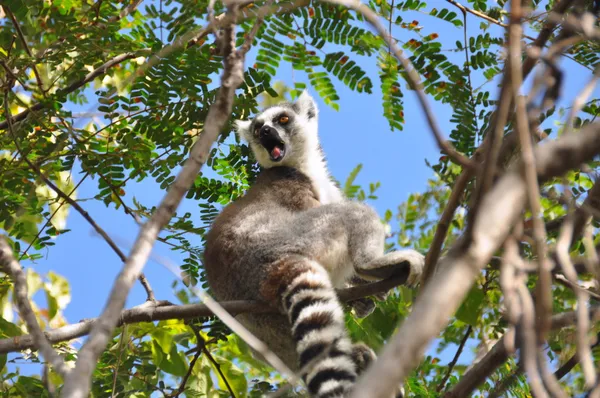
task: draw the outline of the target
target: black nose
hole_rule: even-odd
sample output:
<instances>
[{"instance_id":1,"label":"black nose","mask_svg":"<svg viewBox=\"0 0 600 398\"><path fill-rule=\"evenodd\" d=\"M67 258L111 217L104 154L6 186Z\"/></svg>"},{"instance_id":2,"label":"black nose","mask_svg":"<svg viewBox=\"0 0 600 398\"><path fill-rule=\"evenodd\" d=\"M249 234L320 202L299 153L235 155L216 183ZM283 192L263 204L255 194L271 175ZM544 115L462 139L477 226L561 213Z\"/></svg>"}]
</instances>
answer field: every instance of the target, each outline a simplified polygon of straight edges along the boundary
<instances>
[{"instance_id":1,"label":"black nose","mask_svg":"<svg viewBox=\"0 0 600 398\"><path fill-rule=\"evenodd\" d=\"M261 127L259 134L260 134L260 138L265 138L271 136L277 135L277 131L273 128L267 125L265 125Z\"/></svg>"}]
</instances>

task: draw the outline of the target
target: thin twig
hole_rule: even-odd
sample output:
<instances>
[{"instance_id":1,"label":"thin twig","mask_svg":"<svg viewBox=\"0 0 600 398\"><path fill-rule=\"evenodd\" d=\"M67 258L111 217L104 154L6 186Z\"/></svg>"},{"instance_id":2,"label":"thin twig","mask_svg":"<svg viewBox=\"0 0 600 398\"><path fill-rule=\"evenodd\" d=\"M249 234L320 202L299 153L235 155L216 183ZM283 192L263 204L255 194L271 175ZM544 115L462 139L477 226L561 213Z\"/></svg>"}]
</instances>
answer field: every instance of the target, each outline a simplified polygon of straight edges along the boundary
<instances>
[{"instance_id":1,"label":"thin twig","mask_svg":"<svg viewBox=\"0 0 600 398\"><path fill-rule=\"evenodd\" d=\"M221 367L204 344L202 347L202 350L207 357L211 362L215 368L221 379L230 393L232 398L236 398L236 396L233 391L226 377L223 373Z\"/></svg>"},{"instance_id":2,"label":"thin twig","mask_svg":"<svg viewBox=\"0 0 600 398\"><path fill-rule=\"evenodd\" d=\"M461 341L453 358L449 364L448 363L447 369L445 375L442 380L438 385L436 389L438 393L442 391L451 375L453 370L461 355L465 345L472 331L472 327L473 326L469 325Z\"/></svg>"},{"instance_id":3,"label":"thin twig","mask_svg":"<svg viewBox=\"0 0 600 398\"><path fill-rule=\"evenodd\" d=\"M27 247L20 256L18 260L19 261L23 260L31 248L41 235L46 228L52 221L53 218L66 202L67 201L62 201L57 207L54 211L48 218L45 223L38 231L36 235L31 241ZM89 175L89 173L86 173L75 186L68 194L69 197L74 193L85 180Z\"/></svg>"},{"instance_id":4,"label":"thin twig","mask_svg":"<svg viewBox=\"0 0 600 398\"><path fill-rule=\"evenodd\" d=\"M113 398L115 397L117 378L118 378L119 368L123 351L123 347L125 339L127 328L128 327L124 327L120 336L118 348L117 347L118 353L117 360L115 364L113 375L112 393L111 396Z\"/></svg>"},{"instance_id":5,"label":"thin twig","mask_svg":"<svg viewBox=\"0 0 600 398\"><path fill-rule=\"evenodd\" d=\"M99 226L86 210L83 209L79 204L63 191L47 177L44 174L39 168L24 155L15 136L13 135L14 142L23 159L36 174L40 178L61 198L72 206L94 229L107 243L123 262L127 261L127 257L124 254L114 242L112 238ZM143 274L140 274L139 279L146 291L148 301L154 301L155 299L154 292Z\"/></svg>"},{"instance_id":6,"label":"thin twig","mask_svg":"<svg viewBox=\"0 0 600 398\"><path fill-rule=\"evenodd\" d=\"M83 86L93 80L97 77L105 74L107 70L119 64L124 61L138 57L150 52L149 48L135 52L130 52L122 54L108 61L88 74L83 78L71 84L65 88L60 90L56 95L65 95L70 93ZM32 105L27 109L13 116L13 123L24 120L30 113L38 111L42 109L48 104L39 102ZM8 121L0 122L0 130L5 130L8 126Z\"/></svg>"},{"instance_id":7,"label":"thin twig","mask_svg":"<svg viewBox=\"0 0 600 398\"><path fill-rule=\"evenodd\" d=\"M457 151L450 142L445 140L432 110L423 89L419 74L408 58L404 57L400 49L390 34L381 23L378 15L370 8L365 4L358 1L348 0L320 0L326 3L343 6L353 10L362 15L372 26L391 49L395 56L402 65L410 86L415 92L421 108L425 115L430 128L438 145L442 152L446 153L454 162L466 168L472 169L476 166L473 161Z\"/></svg>"},{"instance_id":8,"label":"thin twig","mask_svg":"<svg viewBox=\"0 0 600 398\"><path fill-rule=\"evenodd\" d=\"M13 25L22 44L32 63L31 67L34 73L38 86L43 94L45 93L42 80L38 71L35 65L35 60L29 47L27 41L17 20L11 9L6 5L2 5L2 7L11 20Z\"/></svg>"},{"instance_id":9,"label":"thin twig","mask_svg":"<svg viewBox=\"0 0 600 398\"><path fill-rule=\"evenodd\" d=\"M168 397L176 398L180 395L185 391L185 387L189 378L193 371L196 363L203 351L206 350L206 343L195 328L191 326L197 340L197 345L194 356L190 362L188 370L184 376L182 380L178 389L172 394ZM233 397L235 397L228 384L226 380L225 381Z\"/></svg>"}]
</instances>

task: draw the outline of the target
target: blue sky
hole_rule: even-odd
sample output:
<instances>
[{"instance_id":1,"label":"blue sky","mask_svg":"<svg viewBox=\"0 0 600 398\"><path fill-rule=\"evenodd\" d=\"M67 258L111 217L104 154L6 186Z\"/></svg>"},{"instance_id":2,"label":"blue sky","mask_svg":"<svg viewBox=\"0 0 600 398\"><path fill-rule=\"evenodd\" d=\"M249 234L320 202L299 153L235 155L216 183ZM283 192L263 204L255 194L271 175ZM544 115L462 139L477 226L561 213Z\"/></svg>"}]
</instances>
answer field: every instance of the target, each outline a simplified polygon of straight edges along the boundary
<instances>
[{"instance_id":1,"label":"blue sky","mask_svg":"<svg viewBox=\"0 0 600 398\"><path fill-rule=\"evenodd\" d=\"M322 144L333 176L342 182L359 162L365 166L356 181L362 185L378 181L382 182L377 201L371 203L382 216L386 209L394 210L413 192L422 191L433 174L425 164L425 159L436 164L439 152L413 93L406 90L404 99L406 124L403 131L391 131L382 113L375 57L358 61L372 79L375 85L373 94L358 94L340 84L336 84L340 98L338 112L324 104L312 89L320 110L319 121ZM72 300L64 312L69 323L98 316L102 310L113 282L121 266L121 262L104 241L94 235L92 229L80 215L71 209L66 226L72 231L58 237L50 251L42 253L46 256L34 264L24 263L43 275L51 270L67 278L71 285ZM93 200L80 202L87 212L112 236L121 241L133 243L138 231L137 225L123 212ZM436 32L440 35L444 48L455 48L455 40L462 40L462 29L420 13L411 13L415 15L402 15L405 20L417 19L424 27L423 34ZM173 275L156 262L150 261L144 270L158 298L177 302L172 292ZM131 183L126 187L126 203L131 204L133 196L147 206L157 205L164 194L152 180L137 184ZM572 98L584 85L589 72L571 62L565 62L566 76L564 91L566 100ZM452 127L450 121L451 108L430 101L442 131L448 134ZM282 64L277 79L291 86L294 81L308 83L305 76L296 72L292 74L290 64ZM145 302L145 293L137 282L128 298L127 308ZM79 189L77 198L92 198L96 192L97 181L88 180ZM181 258L158 241L155 252L177 263ZM469 14L468 19L468 34L472 37L480 32L480 20ZM187 211L198 215L199 209L195 201L185 200L177 212L181 214ZM431 7L445 8L448 3L440 0L428 2ZM455 351L451 346L441 357L447 363ZM39 366L27 364L23 372L39 372ZM395 27L393 36L402 39L406 32ZM72 107L74 111L88 110L94 102L92 97L84 108ZM466 351L459 363L464 363L473 356ZM493 99L497 90L493 82L488 87ZM464 58L464 53L448 53L448 56ZM252 65L255 52L251 51L247 65ZM81 175L74 173L75 182L79 181ZM40 297L41 306L45 306L45 300ZM475 79L474 86L481 84Z\"/></svg>"}]
</instances>

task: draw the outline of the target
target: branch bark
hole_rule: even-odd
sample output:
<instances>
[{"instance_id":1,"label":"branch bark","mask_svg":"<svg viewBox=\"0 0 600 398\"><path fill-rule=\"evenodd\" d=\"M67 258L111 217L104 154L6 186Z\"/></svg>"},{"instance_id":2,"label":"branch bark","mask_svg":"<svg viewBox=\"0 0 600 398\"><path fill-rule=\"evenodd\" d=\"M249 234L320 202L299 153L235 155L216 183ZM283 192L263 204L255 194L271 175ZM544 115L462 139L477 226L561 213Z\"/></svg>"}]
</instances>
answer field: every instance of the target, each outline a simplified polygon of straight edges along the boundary
<instances>
[{"instance_id":1,"label":"branch bark","mask_svg":"<svg viewBox=\"0 0 600 398\"><path fill-rule=\"evenodd\" d=\"M441 262L439 272L435 274L416 301L412 311L395 336L385 348L379 359L366 373L357 384L352 394L353 398L368 396L384 396L391 395L396 387L419 362L427 346L446 324L457 309L479 273L506 238L511 228L523 210L526 198L526 188L522 174L523 166L519 162L511 171L501 178L492 190L483 197L474 221L470 238L462 237ZM535 149L536 171L540 182L576 167L600 153L600 122L586 126L579 134L564 137Z\"/></svg>"}]
</instances>

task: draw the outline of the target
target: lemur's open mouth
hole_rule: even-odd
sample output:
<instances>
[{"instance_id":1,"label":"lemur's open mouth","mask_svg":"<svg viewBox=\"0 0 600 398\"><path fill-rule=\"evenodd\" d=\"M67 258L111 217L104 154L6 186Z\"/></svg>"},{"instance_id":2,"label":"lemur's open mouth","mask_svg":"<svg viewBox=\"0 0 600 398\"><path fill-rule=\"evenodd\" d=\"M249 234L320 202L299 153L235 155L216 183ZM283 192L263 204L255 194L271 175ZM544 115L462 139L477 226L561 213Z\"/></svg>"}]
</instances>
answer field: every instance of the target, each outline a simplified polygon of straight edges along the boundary
<instances>
[{"instance_id":1,"label":"lemur's open mouth","mask_svg":"<svg viewBox=\"0 0 600 398\"><path fill-rule=\"evenodd\" d=\"M269 128L261 130L260 141L263 146L268 152L270 156L271 160L276 162L280 161L284 158L285 154L285 145L283 141L275 129Z\"/></svg>"}]
</instances>

